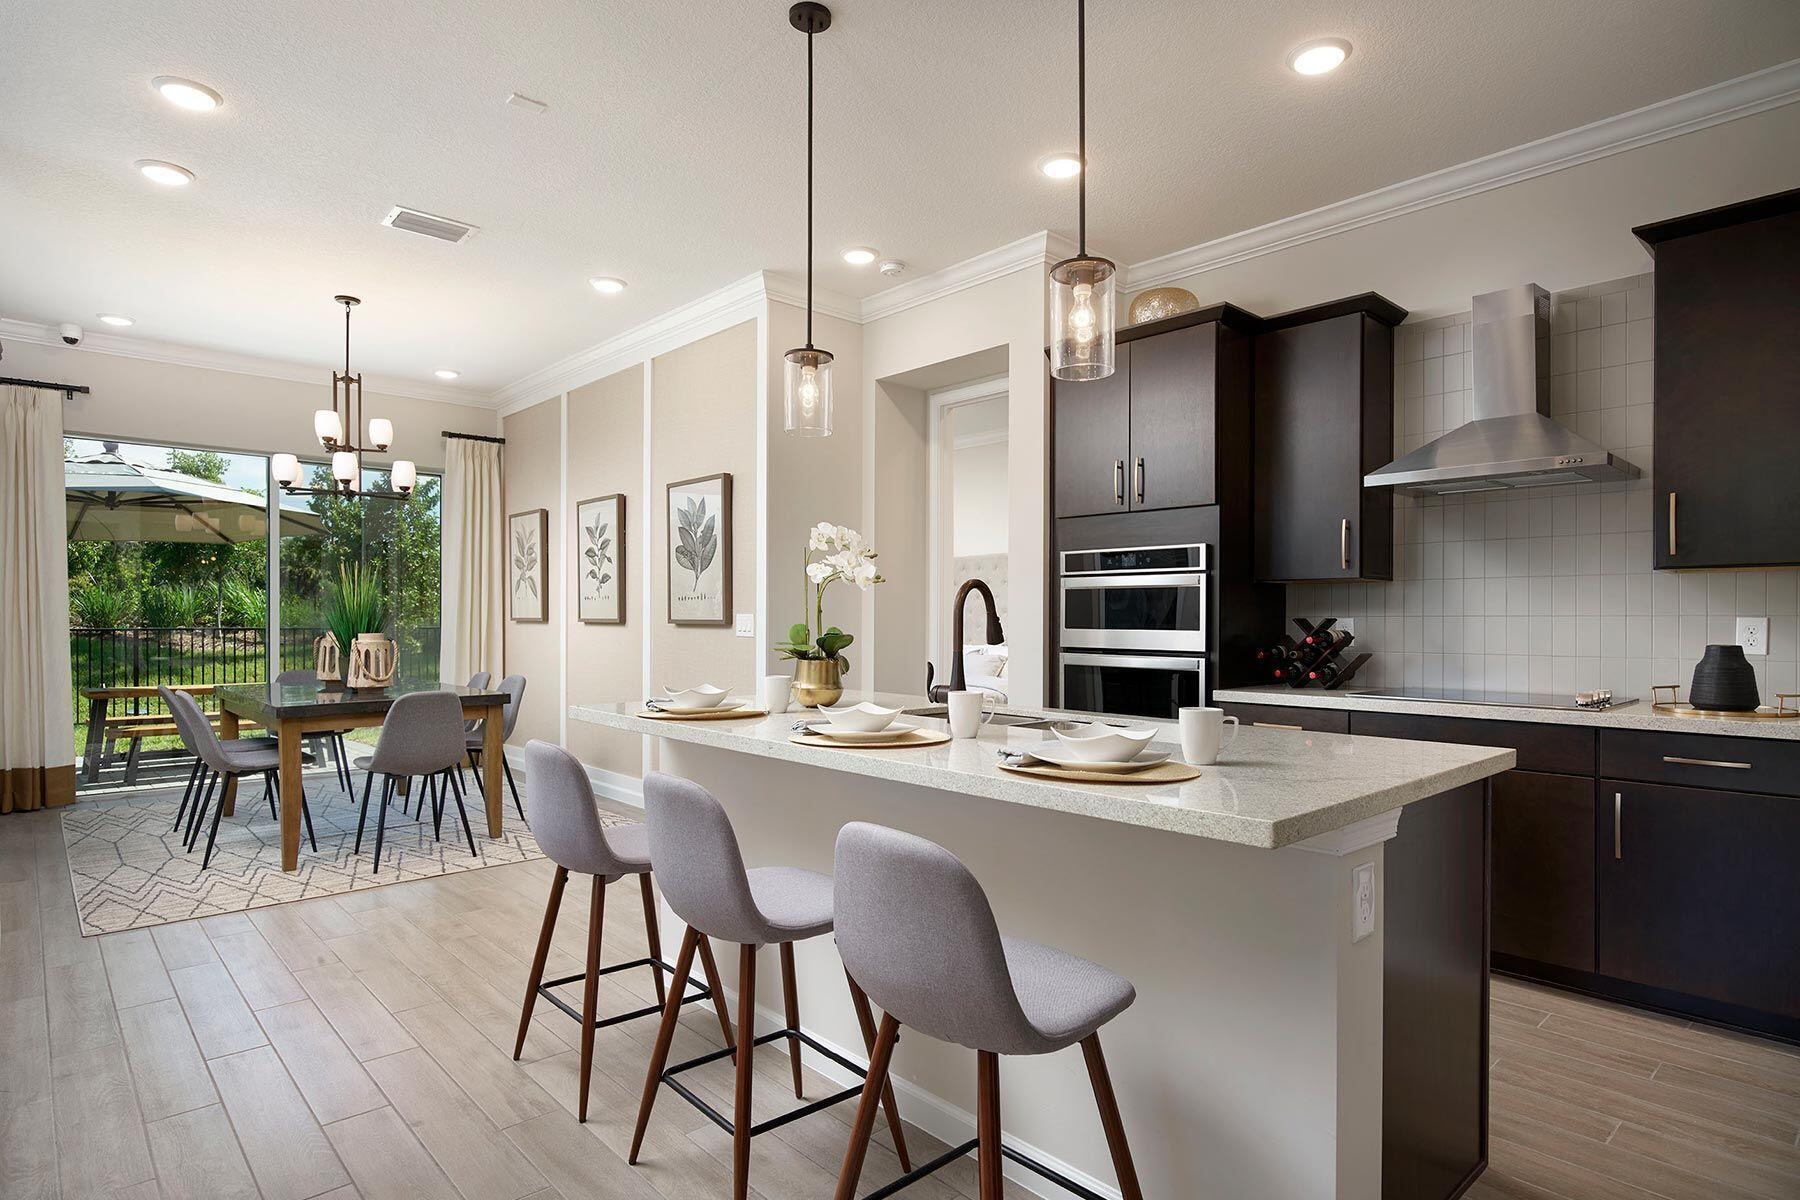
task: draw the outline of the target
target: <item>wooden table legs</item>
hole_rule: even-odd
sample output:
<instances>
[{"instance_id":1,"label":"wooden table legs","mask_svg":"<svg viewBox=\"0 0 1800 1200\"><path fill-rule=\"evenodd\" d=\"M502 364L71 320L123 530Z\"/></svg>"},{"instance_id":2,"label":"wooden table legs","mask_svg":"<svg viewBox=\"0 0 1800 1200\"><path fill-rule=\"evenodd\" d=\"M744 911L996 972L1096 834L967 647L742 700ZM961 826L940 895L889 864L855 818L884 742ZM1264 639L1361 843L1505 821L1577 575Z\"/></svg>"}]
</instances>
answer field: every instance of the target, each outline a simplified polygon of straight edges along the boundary
<instances>
[{"instance_id":1,"label":"wooden table legs","mask_svg":"<svg viewBox=\"0 0 1800 1200\"><path fill-rule=\"evenodd\" d=\"M237 779L235 775L230 775L223 781L221 799L221 813L225 816L234 816L237 787ZM222 739L236 740L240 735L238 714L224 710L222 706L219 715L219 734Z\"/></svg>"},{"instance_id":2,"label":"wooden table legs","mask_svg":"<svg viewBox=\"0 0 1800 1200\"><path fill-rule=\"evenodd\" d=\"M503 704L496 704L486 710L483 722L483 743L481 769L483 774L488 835L496 839L502 837L503 807L504 722L505 717Z\"/></svg>"},{"instance_id":3,"label":"wooden table legs","mask_svg":"<svg viewBox=\"0 0 1800 1200\"><path fill-rule=\"evenodd\" d=\"M279 812L282 866L284 873L297 870L300 835L301 808L304 802L302 768L303 735L298 720L279 721L278 732L279 758Z\"/></svg>"}]
</instances>

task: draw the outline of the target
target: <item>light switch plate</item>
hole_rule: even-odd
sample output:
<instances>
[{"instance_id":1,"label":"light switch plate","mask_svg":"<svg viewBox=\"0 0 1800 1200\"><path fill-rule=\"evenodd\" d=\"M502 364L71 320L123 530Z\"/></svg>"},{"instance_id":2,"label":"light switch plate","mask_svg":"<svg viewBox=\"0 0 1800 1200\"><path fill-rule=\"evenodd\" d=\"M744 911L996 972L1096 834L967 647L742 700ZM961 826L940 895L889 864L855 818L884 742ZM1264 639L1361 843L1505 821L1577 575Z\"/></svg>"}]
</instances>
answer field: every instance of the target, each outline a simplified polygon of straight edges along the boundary
<instances>
[{"instance_id":1,"label":"light switch plate","mask_svg":"<svg viewBox=\"0 0 1800 1200\"><path fill-rule=\"evenodd\" d=\"M1372 935L1375 929L1375 872L1373 863L1363 863L1354 867L1352 873L1353 895L1353 941L1360 941Z\"/></svg>"},{"instance_id":2,"label":"light switch plate","mask_svg":"<svg viewBox=\"0 0 1800 1200\"><path fill-rule=\"evenodd\" d=\"M750 638L755 636L755 613L736 613L735 636Z\"/></svg>"},{"instance_id":3,"label":"light switch plate","mask_svg":"<svg viewBox=\"0 0 1800 1200\"><path fill-rule=\"evenodd\" d=\"M1737 617L1736 622L1736 642L1743 650L1746 655L1768 655L1768 619L1764 617Z\"/></svg>"}]
</instances>

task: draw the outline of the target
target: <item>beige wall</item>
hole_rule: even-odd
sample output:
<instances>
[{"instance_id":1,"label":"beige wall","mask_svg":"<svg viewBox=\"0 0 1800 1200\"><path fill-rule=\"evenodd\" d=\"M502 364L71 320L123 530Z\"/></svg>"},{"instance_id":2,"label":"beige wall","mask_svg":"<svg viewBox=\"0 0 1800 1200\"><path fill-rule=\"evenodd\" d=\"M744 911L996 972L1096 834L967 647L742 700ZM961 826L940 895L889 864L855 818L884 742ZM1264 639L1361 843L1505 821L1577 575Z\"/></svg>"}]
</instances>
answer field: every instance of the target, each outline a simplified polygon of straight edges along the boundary
<instances>
[{"instance_id":1,"label":"beige wall","mask_svg":"<svg viewBox=\"0 0 1800 1200\"><path fill-rule=\"evenodd\" d=\"M158 362L59 346L44 346L11 339L5 342L5 375L89 386L92 394L75 396L65 409L65 427L74 433L255 453L287 452L317 455L320 451L312 430L312 412L330 405L331 368L321 366L315 383ZM497 415L491 408L369 393L364 398L368 417L385 416L394 422L398 440L388 456L370 456L371 463L409 457L424 469L439 470L444 462L442 430L487 434L498 433Z\"/></svg>"},{"instance_id":2,"label":"beige wall","mask_svg":"<svg viewBox=\"0 0 1800 1200\"><path fill-rule=\"evenodd\" d=\"M879 652L874 676L878 689L911 693L923 692L926 661L934 656L928 634L931 607L943 600L931 595L928 549L932 507L930 494L929 411L924 391L891 382L876 382L873 389L870 417L876 449L872 464L871 490L877 499L872 532L881 551L883 572L890 581L875 590L873 610ZM950 664L937 655L938 679L948 679Z\"/></svg>"},{"instance_id":3,"label":"beige wall","mask_svg":"<svg viewBox=\"0 0 1800 1200\"><path fill-rule=\"evenodd\" d=\"M558 583L566 566L565 516L561 499L562 413L560 396L504 418L503 434L507 440L503 468L506 514L541 508L548 510L548 537L546 547L548 621L541 623L516 622L508 615L505 622L505 673L525 675L528 686L511 743L518 746L533 738L559 742L561 729L561 624L567 604Z\"/></svg>"},{"instance_id":4,"label":"beige wall","mask_svg":"<svg viewBox=\"0 0 1800 1200\"><path fill-rule=\"evenodd\" d=\"M677 626L667 623L668 570L666 484L725 471L733 475L732 538L732 611L754 612L757 598L757 488L758 484L757 387L757 323L751 320L655 358L651 363L653 399L650 500L654 541L647 557L650 602L652 685L682 687L704 680L724 687L751 688L758 675L754 639L736 637L730 622L723 626Z\"/></svg>"},{"instance_id":5,"label":"beige wall","mask_svg":"<svg viewBox=\"0 0 1800 1200\"><path fill-rule=\"evenodd\" d=\"M645 622L660 619L643 603L645 575L651 558L640 534L643 524L643 429L644 367L637 365L568 393L568 543L561 552L570 555L565 597L567 632L567 702L572 705L625 701L643 695L643 634ZM582 500L613 493L625 494L625 518L622 593L626 623L619 625L582 624L578 618L579 559L576 555L575 506ZM572 720L567 725L566 747L586 764L635 777L641 769L641 738Z\"/></svg>"}]
</instances>

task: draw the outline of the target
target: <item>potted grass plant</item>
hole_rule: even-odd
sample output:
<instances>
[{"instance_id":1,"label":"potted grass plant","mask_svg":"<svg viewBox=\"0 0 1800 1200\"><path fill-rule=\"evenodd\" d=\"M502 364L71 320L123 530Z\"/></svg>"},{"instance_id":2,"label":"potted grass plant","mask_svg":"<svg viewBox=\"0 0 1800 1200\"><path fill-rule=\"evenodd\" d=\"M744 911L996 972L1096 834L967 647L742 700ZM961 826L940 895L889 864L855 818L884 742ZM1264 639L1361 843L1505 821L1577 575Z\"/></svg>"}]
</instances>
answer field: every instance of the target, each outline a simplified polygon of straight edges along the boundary
<instances>
[{"instance_id":1,"label":"potted grass plant","mask_svg":"<svg viewBox=\"0 0 1800 1200\"><path fill-rule=\"evenodd\" d=\"M386 609L377 578L360 564L340 565L338 579L326 585L324 619L329 633L320 639L331 638L341 659L344 685L352 689L385 687L392 682L397 655L394 642L383 633ZM327 682L325 671L319 671L321 682Z\"/></svg>"}]
</instances>

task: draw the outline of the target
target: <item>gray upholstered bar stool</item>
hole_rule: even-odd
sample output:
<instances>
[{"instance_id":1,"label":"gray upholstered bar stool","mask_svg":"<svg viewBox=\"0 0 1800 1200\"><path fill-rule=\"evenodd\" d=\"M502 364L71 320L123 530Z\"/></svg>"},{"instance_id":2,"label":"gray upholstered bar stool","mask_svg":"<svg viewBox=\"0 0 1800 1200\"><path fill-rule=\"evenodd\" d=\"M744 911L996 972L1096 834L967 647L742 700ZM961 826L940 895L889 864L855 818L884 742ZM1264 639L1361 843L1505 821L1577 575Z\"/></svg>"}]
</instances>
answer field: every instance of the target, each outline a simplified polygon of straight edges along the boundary
<instances>
[{"instance_id":1,"label":"gray upholstered bar stool","mask_svg":"<svg viewBox=\"0 0 1800 1200\"><path fill-rule=\"evenodd\" d=\"M449 691L415 692L397 698L385 716L375 751L368 758L354 853L360 853L374 774L385 775L384 788L379 805L372 872L378 872L388 810L393 794L403 780L419 777L417 819L423 821L425 797L432 799L435 838L440 836L443 815L448 801L454 800L472 856L478 854L467 818L457 767L462 756L464 734L461 698Z\"/></svg>"},{"instance_id":2,"label":"gray upholstered bar stool","mask_svg":"<svg viewBox=\"0 0 1800 1200\"><path fill-rule=\"evenodd\" d=\"M709 985L719 991L711 971L710 938L717 937L739 945L739 1012L735 1040L727 1033L727 1048L669 1067L667 1061L680 1009L673 993L665 1007L645 1083L628 1162L636 1163L659 1085L665 1083L733 1136L733 1200L747 1196L750 1138L861 1094L867 1099L867 1083L840 1091L757 1124L751 1122L752 1060L755 1046L778 1040L788 1041L796 1097L803 1097L800 1061L802 1043L860 1077L865 1070L800 1030L792 947L793 942L832 932L833 884L831 877L799 868L769 867L746 870L730 820L719 802L697 783L654 772L644 779L644 793L651 860L670 907L688 926L675 966L674 992L680 993L698 949L709 969ZM756 951L766 943L780 946L786 1028L755 1037ZM680 1073L736 1053L733 1116L725 1118L675 1077ZM890 1086L882 1085L880 1092L903 1170L911 1167ZM851 971L848 986L867 1045L874 1047L874 1025L867 999Z\"/></svg>"},{"instance_id":3,"label":"gray upholstered bar stool","mask_svg":"<svg viewBox=\"0 0 1800 1200\"><path fill-rule=\"evenodd\" d=\"M669 996L665 991L664 973L677 970L662 958L646 833L641 823L608 828L601 823L585 768L574 756L559 746L533 739L524 750L531 796L530 823L540 849L556 864L540 936L527 983L513 1059L520 1059L538 995L582 1023L578 1121L586 1122L594 1036L598 1029L660 1013ZM557 979L542 979L566 882L571 872L592 876L585 972ZM599 967L607 885L630 876L638 877L647 932L647 957L605 967ZM641 967L652 969L658 1003L608 1017L596 1017L599 977ZM707 967L709 986L685 993L685 975L675 985L676 1006L712 998L729 1044L729 1024L709 957ZM552 990L576 982L584 983L582 1006L579 1012Z\"/></svg>"},{"instance_id":4,"label":"gray upholstered bar stool","mask_svg":"<svg viewBox=\"0 0 1800 1200\"><path fill-rule=\"evenodd\" d=\"M895 830L858 821L842 828L836 841L836 938L847 969L885 1011L868 1068L870 1082L887 1080L900 1026L973 1049L978 1058L978 1137L872 1193L866 1200L887 1197L969 1151L977 1150L980 1200L1000 1200L1002 1157L1011 1159L1085 1200L1105 1198L1001 1143L998 1055L1045 1055L1080 1043L1123 1197L1140 1200L1142 1195L1096 1031L1135 1001L1133 985L1100 965L1050 947L1001 935L984 891L961 860L933 842ZM836 1200L854 1198L876 1113L865 1090L840 1176Z\"/></svg>"}]
</instances>

